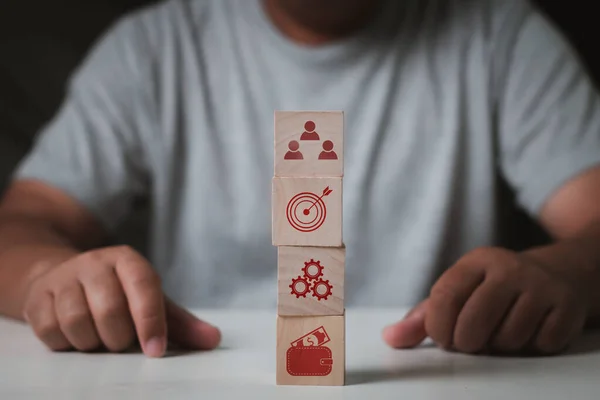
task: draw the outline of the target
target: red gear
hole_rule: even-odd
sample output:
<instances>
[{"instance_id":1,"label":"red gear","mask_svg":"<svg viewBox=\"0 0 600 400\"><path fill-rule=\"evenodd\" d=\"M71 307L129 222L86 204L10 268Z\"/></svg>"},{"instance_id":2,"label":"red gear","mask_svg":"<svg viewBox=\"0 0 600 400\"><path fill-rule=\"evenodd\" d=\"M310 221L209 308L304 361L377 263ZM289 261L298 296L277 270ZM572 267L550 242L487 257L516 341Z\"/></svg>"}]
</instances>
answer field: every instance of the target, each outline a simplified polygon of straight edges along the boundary
<instances>
[{"instance_id":1,"label":"red gear","mask_svg":"<svg viewBox=\"0 0 600 400\"><path fill-rule=\"evenodd\" d=\"M311 286L307 279L303 277L299 276L297 277L299 278L294 278L293 277L292 282L289 286L291 289L291 293L292 295L296 295L297 298L302 297L306 298L306 296L311 289ZM304 284L304 290L300 291L297 290L297 285L299 284Z\"/></svg>"},{"instance_id":2,"label":"red gear","mask_svg":"<svg viewBox=\"0 0 600 400\"><path fill-rule=\"evenodd\" d=\"M325 300L332 294L332 290L333 288L331 284L329 284L329 280L325 280L321 279L313 283L312 290L312 295L318 299L320 301L321 299ZM318 289L319 286L325 286L326 288L325 293L323 294L319 293L317 289Z\"/></svg>"},{"instance_id":3,"label":"red gear","mask_svg":"<svg viewBox=\"0 0 600 400\"><path fill-rule=\"evenodd\" d=\"M316 280L322 276L323 276L323 271L324 267L320 265L320 261L314 261L314 259L312 259L308 262L304 262L305 266L302 269L305 278L309 280ZM315 274L309 274L309 268L313 266L317 268L317 273Z\"/></svg>"}]
</instances>

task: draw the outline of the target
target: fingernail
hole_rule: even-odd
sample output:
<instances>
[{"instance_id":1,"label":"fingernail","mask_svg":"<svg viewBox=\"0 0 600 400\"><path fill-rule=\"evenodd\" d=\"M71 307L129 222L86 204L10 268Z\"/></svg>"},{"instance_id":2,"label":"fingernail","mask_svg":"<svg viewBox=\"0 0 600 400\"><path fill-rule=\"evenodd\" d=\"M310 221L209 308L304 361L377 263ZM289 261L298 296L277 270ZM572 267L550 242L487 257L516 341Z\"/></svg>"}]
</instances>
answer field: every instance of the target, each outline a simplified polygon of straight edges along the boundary
<instances>
[{"instance_id":1,"label":"fingernail","mask_svg":"<svg viewBox=\"0 0 600 400\"><path fill-rule=\"evenodd\" d=\"M393 325L389 325L383 328L382 333L385 337L386 336L395 332L396 329L399 324L391 324Z\"/></svg>"},{"instance_id":2,"label":"fingernail","mask_svg":"<svg viewBox=\"0 0 600 400\"><path fill-rule=\"evenodd\" d=\"M385 327L381 332L382 337L386 342L391 343L395 342L397 334L397 329L396 325L390 325L386 327Z\"/></svg>"},{"instance_id":3,"label":"fingernail","mask_svg":"<svg viewBox=\"0 0 600 400\"><path fill-rule=\"evenodd\" d=\"M162 357L164 354L166 345L164 340L158 337L154 337L149 340L146 344L145 349L145 353L150 357Z\"/></svg>"}]
</instances>

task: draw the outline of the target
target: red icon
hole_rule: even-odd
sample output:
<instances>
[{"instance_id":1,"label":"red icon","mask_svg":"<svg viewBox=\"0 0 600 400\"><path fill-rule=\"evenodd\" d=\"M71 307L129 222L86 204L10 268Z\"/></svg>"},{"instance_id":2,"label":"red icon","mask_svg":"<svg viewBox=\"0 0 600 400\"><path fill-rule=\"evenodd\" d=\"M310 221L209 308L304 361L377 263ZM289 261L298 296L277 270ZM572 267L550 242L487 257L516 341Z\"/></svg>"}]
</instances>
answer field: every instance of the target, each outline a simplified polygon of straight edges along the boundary
<instances>
[{"instance_id":1,"label":"red icon","mask_svg":"<svg viewBox=\"0 0 600 400\"><path fill-rule=\"evenodd\" d=\"M324 327L321 326L316 329L293 341L287 351L286 356L286 368L288 373L293 376L326 376L330 374L332 370L333 361L331 349L323 345L331 340Z\"/></svg>"},{"instance_id":2,"label":"red icon","mask_svg":"<svg viewBox=\"0 0 600 400\"><path fill-rule=\"evenodd\" d=\"M334 145L332 141L328 140L327 140L323 142L322 146L324 151L321 152L318 158L320 160L337 160L338 158L336 153L333 149Z\"/></svg>"},{"instance_id":3,"label":"red icon","mask_svg":"<svg viewBox=\"0 0 600 400\"><path fill-rule=\"evenodd\" d=\"M289 200L286 210L287 220L293 228L301 232L312 232L320 228L325 221L327 212L325 203L322 198L333 192L328 185L323 191L321 196L311 192L304 192L297 194Z\"/></svg>"},{"instance_id":4,"label":"red icon","mask_svg":"<svg viewBox=\"0 0 600 400\"><path fill-rule=\"evenodd\" d=\"M300 276L296 278L292 278L292 282L289 286L291 289L291 294L296 296L297 298L301 297L305 297L309 293L311 288L311 284L304 278Z\"/></svg>"},{"instance_id":5,"label":"red icon","mask_svg":"<svg viewBox=\"0 0 600 400\"><path fill-rule=\"evenodd\" d=\"M305 262L305 265L302 269L303 272L305 277L310 280L315 280L323 276L323 272L324 268L325 267L321 266L320 261L314 261L312 258L309 262Z\"/></svg>"},{"instance_id":6,"label":"red icon","mask_svg":"<svg viewBox=\"0 0 600 400\"><path fill-rule=\"evenodd\" d=\"M300 137L300 141L319 141L321 136L315 131L316 127L315 121L305 121L304 130ZM333 152L334 144L331 140L325 140L322 144L323 151L321 151L318 157L318 160L338 160L338 155L334 150ZM299 151L300 145L297 140L291 140L288 144L288 150L284 156L284 160L304 160L303 154Z\"/></svg>"},{"instance_id":7,"label":"red icon","mask_svg":"<svg viewBox=\"0 0 600 400\"><path fill-rule=\"evenodd\" d=\"M303 156L299 149L300 146L297 140L291 140L288 145L288 147L289 151L285 154L284 159L289 160L303 160Z\"/></svg>"},{"instance_id":8,"label":"red icon","mask_svg":"<svg viewBox=\"0 0 600 400\"><path fill-rule=\"evenodd\" d=\"M318 300L327 300L328 296L332 294L332 289L333 289L332 285L329 284L329 280L319 280L313 284L312 291L314 297L317 297Z\"/></svg>"},{"instance_id":9,"label":"red icon","mask_svg":"<svg viewBox=\"0 0 600 400\"><path fill-rule=\"evenodd\" d=\"M320 140L320 138L317 132L315 132L316 124L312 121L307 121L304 126L305 131L303 133L300 138L301 142L303 140Z\"/></svg>"},{"instance_id":10,"label":"red icon","mask_svg":"<svg viewBox=\"0 0 600 400\"><path fill-rule=\"evenodd\" d=\"M289 286L291 289L291 295L295 295L297 299L301 297L305 298L309 292L312 292L312 296L317 298L318 301L325 300L332 294L333 287L329 282L329 280L322 279L324 267L320 263L318 260L311 259L310 261L304 263L305 265L302 269L304 275L296 278L292 278L292 282Z\"/></svg>"}]
</instances>

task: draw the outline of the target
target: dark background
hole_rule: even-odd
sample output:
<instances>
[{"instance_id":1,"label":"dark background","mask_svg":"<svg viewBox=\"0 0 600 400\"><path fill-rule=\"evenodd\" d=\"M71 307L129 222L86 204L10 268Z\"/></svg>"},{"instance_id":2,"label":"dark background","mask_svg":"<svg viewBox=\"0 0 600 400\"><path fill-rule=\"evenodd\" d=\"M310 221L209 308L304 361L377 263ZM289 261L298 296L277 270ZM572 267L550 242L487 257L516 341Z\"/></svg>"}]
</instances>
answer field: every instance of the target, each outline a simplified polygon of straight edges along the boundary
<instances>
[{"instance_id":1,"label":"dark background","mask_svg":"<svg viewBox=\"0 0 600 400\"><path fill-rule=\"evenodd\" d=\"M79 63L94 40L118 17L141 6L156 2L151 0L0 0L0 194L6 185L9 172L30 147L35 134L55 113L62 100L65 81L75 66ZM600 61L596 55L597 47L596 41L600 33L600 24L592 9L597 2L588 0L538 0L534 2L554 21L578 51L596 84L600 84ZM514 248L526 246L548 240L538 227L518 210L502 210L511 225L508 229L519 235L509 235L505 245ZM504 195L512 196L510 189L506 188Z\"/></svg>"}]
</instances>

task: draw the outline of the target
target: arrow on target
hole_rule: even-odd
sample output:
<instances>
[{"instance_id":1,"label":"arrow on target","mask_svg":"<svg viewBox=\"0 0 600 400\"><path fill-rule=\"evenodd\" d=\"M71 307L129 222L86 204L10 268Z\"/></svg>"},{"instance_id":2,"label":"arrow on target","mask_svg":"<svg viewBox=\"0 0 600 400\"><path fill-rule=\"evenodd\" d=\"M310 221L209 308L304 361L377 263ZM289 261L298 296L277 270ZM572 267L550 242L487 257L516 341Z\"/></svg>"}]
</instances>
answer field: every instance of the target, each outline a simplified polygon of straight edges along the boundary
<instances>
[{"instance_id":1,"label":"arrow on target","mask_svg":"<svg viewBox=\"0 0 600 400\"><path fill-rule=\"evenodd\" d=\"M327 196L334 191L330 189L328 185L323 191L321 196L314 202L313 202L311 206L303 211L304 215L308 215L309 214L311 209L320 201L321 201L323 197Z\"/></svg>"}]
</instances>

